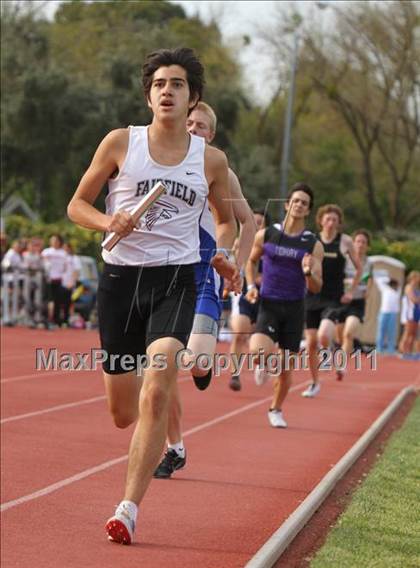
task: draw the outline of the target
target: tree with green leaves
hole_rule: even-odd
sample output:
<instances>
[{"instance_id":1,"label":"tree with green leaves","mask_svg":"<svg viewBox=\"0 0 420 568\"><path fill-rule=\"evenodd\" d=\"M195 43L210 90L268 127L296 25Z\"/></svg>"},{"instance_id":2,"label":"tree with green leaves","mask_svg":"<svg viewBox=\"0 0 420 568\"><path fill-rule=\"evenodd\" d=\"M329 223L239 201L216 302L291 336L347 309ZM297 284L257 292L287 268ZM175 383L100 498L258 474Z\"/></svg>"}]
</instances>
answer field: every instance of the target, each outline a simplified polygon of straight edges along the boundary
<instances>
[{"instance_id":1,"label":"tree with green leaves","mask_svg":"<svg viewBox=\"0 0 420 568\"><path fill-rule=\"evenodd\" d=\"M3 92L1 112L3 129L2 166L2 187L5 200L11 193L18 193L47 220L54 220L65 214L66 206L99 141L112 129L133 124L148 124L151 116L141 89L141 68L145 55L155 49L185 45L195 48L206 68L206 98L219 115L221 127L218 134L218 144L225 148L229 145L243 98L240 83L240 70L231 52L223 43L220 31L215 23L207 25L196 18L187 18L182 7L163 0L158 2L87 2L74 0L60 5L52 21L46 19L41 10L35 10L32 3L21 2L9 3L2 11L2 42Z\"/></svg>"},{"instance_id":2,"label":"tree with green leaves","mask_svg":"<svg viewBox=\"0 0 420 568\"><path fill-rule=\"evenodd\" d=\"M420 51L416 35L419 23L420 11L415 1L380 3L347 3L333 4L335 23L327 28L314 24L312 18L299 27L300 43L297 94L295 109L293 171L299 171L302 160L310 166L309 154L318 152L305 147L305 153L299 143L306 121L316 122L313 112L319 113L319 118L329 115L330 122L323 131L317 129L315 144L324 147L328 139L340 138L346 164L353 160L353 174L344 176L351 185L345 193L338 190L336 201L361 220L367 216L373 229L383 230L387 227L419 227L420 209L415 197L417 189L417 178L420 173L419 118L420 91L419 72ZM294 11L288 13L281 5L273 26L264 31L264 39L277 61L283 61L283 65L279 65L279 76L284 82L290 58L287 31L292 23ZM329 150L325 161L313 161L318 171L328 167L331 155ZM329 185L335 186L334 172ZM339 120L332 118L330 110L334 112ZM339 163L335 172L341 177ZM326 186L320 186L324 196Z\"/></svg>"}]
</instances>

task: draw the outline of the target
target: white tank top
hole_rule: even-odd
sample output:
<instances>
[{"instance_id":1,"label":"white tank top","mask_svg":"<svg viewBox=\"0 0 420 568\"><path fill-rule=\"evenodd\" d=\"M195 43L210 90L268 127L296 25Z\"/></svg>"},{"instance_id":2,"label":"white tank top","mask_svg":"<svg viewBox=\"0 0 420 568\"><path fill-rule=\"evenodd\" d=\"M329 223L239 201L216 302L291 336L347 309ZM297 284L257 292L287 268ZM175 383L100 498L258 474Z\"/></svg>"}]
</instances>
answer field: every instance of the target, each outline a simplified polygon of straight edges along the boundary
<instances>
[{"instance_id":1,"label":"white tank top","mask_svg":"<svg viewBox=\"0 0 420 568\"><path fill-rule=\"evenodd\" d=\"M144 195L146 195L157 181L163 181L168 189L142 218L141 228L133 232L118 243L111 252L102 249L102 256L105 262L110 264L127 265L159 266L163 265L192 264L200 261L199 246L199 219L205 205L208 192L208 186L204 170L205 140L191 134L189 150L184 160L176 166L167 166L156 163L150 155L148 141L148 126L130 126L127 154L122 167L117 177L108 180L108 193L106 197L106 214L111 215L121 208L130 211Z\"/></svg>"}]
</instances>

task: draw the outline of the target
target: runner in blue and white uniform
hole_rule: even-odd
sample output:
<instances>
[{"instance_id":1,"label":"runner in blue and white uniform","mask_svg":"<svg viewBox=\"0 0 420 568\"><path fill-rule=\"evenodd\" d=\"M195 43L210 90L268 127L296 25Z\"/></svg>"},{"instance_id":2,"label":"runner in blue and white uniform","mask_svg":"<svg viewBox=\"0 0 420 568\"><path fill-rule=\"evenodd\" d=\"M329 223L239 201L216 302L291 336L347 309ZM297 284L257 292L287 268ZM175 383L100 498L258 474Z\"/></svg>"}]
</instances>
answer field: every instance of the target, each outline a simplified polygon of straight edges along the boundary
<instances>
[{"instance_id":1,"label":"runner in blue and white uniform","mask_svg":"<svg viewBox=\"0 0 420 568\"><path fill-rule=\"evenodd\" d=\"M232 332L232 340L230 345L231 363L231 377L229 383L229 388L234 391L240 391L242 387L240 376L240 370L235 366L234 361L238 361L242 353L248 352L248 343L250 335L254 331L258 313L259 303L258 299L253 305L246 299L247 287L247 283L245 279L243 292L239 297L231 294L232 298L232 307L230 321L230 325ZM256 209L253 212L256 225L258 230L268 227L271 223L270 217L266 210ZM262 275L262 262L260 260L255 281L257 288L260 286Z\"/></svg>"}]
</instances>

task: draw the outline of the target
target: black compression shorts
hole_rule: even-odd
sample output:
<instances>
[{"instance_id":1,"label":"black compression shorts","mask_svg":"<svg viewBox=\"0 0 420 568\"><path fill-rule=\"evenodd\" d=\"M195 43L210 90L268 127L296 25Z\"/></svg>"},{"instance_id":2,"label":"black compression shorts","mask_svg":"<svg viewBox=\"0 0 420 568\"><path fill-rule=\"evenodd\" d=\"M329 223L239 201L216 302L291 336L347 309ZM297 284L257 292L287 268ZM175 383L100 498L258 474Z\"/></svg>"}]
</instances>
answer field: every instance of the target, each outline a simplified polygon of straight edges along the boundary
<instances>
[{"instance_id":1,"label":"black compression shorts","mask_svg":"<svg viewBox=\"0 0 420 568\"><path fill-rule=\"evenodd\" d=\"M302 300L294 301L277 301L261 298L255 332L264 334L268 336L283 349L287 349L292 352L299 352L300 342L302 338L304 323L304 303Z\"/></svg>"},{"instance_id":2,"label":"black compression shorts","mask_svg":"<svg viewBox=\"0 0 420 568\"><path fill-rule=\"evenodd\" d=\"M166 337L174 337L186 346L193 322L196 297L193 265L152 267L123 266L106 264L100 280L98 291L98 310L101 345L102 349L106 351L108 358L103 364L104 371L110 374L118 374L134 370L125 365L121 367L120 358L124 355L137 356L146 354L146 348L155 340ZM112 358L113 364L109 366Z\"/></svg>"}]
</instances>

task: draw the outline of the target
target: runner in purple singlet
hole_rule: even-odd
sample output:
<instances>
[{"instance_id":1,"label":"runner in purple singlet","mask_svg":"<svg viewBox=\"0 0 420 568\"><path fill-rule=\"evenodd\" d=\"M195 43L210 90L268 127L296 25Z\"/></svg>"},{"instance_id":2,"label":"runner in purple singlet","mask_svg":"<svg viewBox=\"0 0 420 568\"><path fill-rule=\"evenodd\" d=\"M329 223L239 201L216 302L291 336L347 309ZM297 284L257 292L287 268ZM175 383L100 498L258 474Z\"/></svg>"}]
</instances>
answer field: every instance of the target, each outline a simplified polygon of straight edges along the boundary
<instances>
[{"instance_id":1,"label":"runner in purple singlet","mask_svg":"<svg viewBox=\"0 0 420 568\"><path fill-rule=\"evenodd\" d=\"M304 299L307 289L317 293L322 287L322 269L323 247L314 234L305 229L305 219L309 214L313 204L313 190L302 182L293 186L289 193L285 206L288 213L287 226L276 224L257 232L246 271L246 277L248 284L247 301L254 302L261 298L255 333L250 339L250 353L262 355L263 364L255 369L255 380L258 385L262 385L268 378L270 374L275 376L273 400L268 413L269 425L278 428L286 428L287 424L282 415L282 405L290 388L295 357L290 355L298 354L304 326ZM262 284L259 292L256 286L255 279L258 263L262 256L263 261ZM282 355L281 366L272 364L280 361L278 352Z\"/></svg>"}]
</instances>

